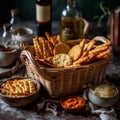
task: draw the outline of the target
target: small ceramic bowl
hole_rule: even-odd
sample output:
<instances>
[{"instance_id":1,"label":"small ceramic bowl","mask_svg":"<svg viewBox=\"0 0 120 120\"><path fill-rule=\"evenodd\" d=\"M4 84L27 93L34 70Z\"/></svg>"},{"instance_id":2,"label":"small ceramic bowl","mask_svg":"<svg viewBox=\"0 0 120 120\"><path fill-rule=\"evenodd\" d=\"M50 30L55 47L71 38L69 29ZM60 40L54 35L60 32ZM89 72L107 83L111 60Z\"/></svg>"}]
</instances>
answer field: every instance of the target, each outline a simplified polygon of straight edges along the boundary
<instances>
[{"instance_id":1,"label":"small ceramic bowl","mask_svg":"<svg viewBox=\"0 0 120 120\"><path fill-rule=\"evenodd\" d=\"M99 84L91 86L88 92L88 98L90 101L98 106L103 107L110 107L117 103L118 102L120 97L118 88L114 85L111 83L99 83ZM106 87L109 86L108 88Z\"/></svg>"},{"instance_id":2,"label":"small ceramic bowl","mask_svg":"<svg viewBox=\"0 0 120 120\"><path fill-rule=\"evenodd\" d=\"M60 103L62 107L65 111L72 112L80 112L84 109L86 104L86 100L80 96L68 96L70 97L66 97L61 100Z\"/></svg>"},{"instance_id":3,"label":"small ceramic bowl","mask_svg":"<svg viewBox=\"0 0 120 120\"><path fill-rule=\"evenodd\" d=\"M31 28L25 27L18 27L20 28L16 28L13 32L12 37L12 39L17 41L20 42L25 42L29 44L32 44L32 39L34 36L33 30Z\"/></svg>"},{"instance_id":4,"label":"small ceramic bowl","mask_svg":"<svg viewBox=\"0 0 120 120\"><path fill-rule=\"evenodd\" d=\"M18 50L17 49L13 49L13 50L4 51L0 51L0 67L6 67L10 65L14 62L15 62L16 58L17 60L18 54Z\"/></svg>"},{"instance_id":5,"label":"small ceramic bowl","mask_svg":"<svg viewBox=\"0 0 120 120\"><path fill-rule=\"evenodd\" d=\"M27 105L31 103L36 100L39 95L39 93L41 86L40 88L40 83L38 81L31 78L25 77L15 77L10 79L9 79L1 83L0 84L0 96L1 100L2 100L9 105L12 106L18 107ZM11 96L13 95L10 96L2 93L2 90L3 86L2 88L3 83L8 82L6 81L16 80L14 79L19 80L21 80L28 79L33 81L36 87L36 91L30 94L29 94L22 96L17 95L19 96Z\"/></svg>"}]
</instances>

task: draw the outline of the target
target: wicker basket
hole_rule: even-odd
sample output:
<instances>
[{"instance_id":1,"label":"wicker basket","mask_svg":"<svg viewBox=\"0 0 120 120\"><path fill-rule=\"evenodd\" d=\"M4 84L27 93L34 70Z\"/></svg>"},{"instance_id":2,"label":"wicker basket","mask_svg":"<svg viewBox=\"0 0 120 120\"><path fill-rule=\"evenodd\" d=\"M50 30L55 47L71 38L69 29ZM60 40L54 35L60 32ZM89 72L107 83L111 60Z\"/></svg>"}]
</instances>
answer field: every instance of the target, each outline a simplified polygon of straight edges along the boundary
<instances>
[{"instance_id":1,"label":"wicker basket","mask_svg":"<svg viewBox=\"0 0 120 120\"><path fill-rule=\"evenodd\" d=\"M88 65L84 65L79 67L73 68L48 68L41 65L37 63L34 59L34 58L30 52L26 50L23 50L21 53L21 58L22 62L26 67L28 76L33 78L39 81L48 92L51 97L55 97L68 95L77 93L85 84L93 84L102 82L105 78L105 76L106 68L111 59L110 59L111 57L106 60L102 60L92 63ZM102 37L96 37L99 41L106 42L106 39ZM72 44L71 41L70 44Z\"/></svg>"}]
</instances>

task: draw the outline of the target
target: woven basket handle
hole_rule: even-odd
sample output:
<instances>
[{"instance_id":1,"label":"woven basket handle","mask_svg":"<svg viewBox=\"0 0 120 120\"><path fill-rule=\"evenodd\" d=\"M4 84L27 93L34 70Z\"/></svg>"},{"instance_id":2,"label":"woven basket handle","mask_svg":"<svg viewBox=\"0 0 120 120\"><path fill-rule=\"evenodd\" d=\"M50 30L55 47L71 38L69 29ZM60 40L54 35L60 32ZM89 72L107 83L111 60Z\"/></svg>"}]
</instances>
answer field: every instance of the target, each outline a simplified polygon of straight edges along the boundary
<instances>
[{"instance_id":1,"label":"woven basket handle","mask_svg":"<svg viewBox=\"0 0 120 120\"><path fill-rule=\"evenodd\" d=\"M101 42L105 43L109 41L110 41L110 40L102 36L97 36L92 39L94 39ZM109 63L111 63L113 59L113 55L111 54L109 58ZM109 48L112 50L112 47Z\"/></svg>"},{"instance_id":2,"label":"woven basket handle","mask_svg":"<svg viewBox=\"0 0 120 120\"><path fill-rule=\"evenodd\" d=\"M38 65L36 61L35 62L33 55L29 52L31 51L25 50L23 50L20 55L20 58L23 64L27 66L32 66L30 67L34 68L34 72L38 72L36 73L40 74L41 79L46 80L53 80L53 79L45 74L43 70L40 69L40 65Z\"/></svg>"},{"instance_id":3,"label":"woven basket handle","mask_svg":"<svg viewBox=\"0 0 120 120\"><path fill-rule=\"evenodd\" d=\"M32 55L31 54L28 50L23 50L20 55L21 60L24 65L29 65L27 64L31 63L31 60L35 65L35 60L34 60Z\"/></svg>"},{"instance_id":4,"label":"woven basket handle","mask_svg":"<svg viewBox=\"0 0 120 120\"><path fill-rule=\"evenodd\" d=\"M104 43L108 42L109 40L106 38L102 36L97 36L92 39L94 39L98 41L100 41Z\"/></svg>"},{"instance_id":5,"label":"woven basket handle","mask_svg":"<svg viewBox=\"0 0 120 120\"><path fill-rule=\"evenodd\" d=\"M92 39L94 39L101 42L105 43L109 41L110 41L110 40L102 36L97 36ZM112 50L112 47L109 48Z\"/></svg>"}]
</instances>

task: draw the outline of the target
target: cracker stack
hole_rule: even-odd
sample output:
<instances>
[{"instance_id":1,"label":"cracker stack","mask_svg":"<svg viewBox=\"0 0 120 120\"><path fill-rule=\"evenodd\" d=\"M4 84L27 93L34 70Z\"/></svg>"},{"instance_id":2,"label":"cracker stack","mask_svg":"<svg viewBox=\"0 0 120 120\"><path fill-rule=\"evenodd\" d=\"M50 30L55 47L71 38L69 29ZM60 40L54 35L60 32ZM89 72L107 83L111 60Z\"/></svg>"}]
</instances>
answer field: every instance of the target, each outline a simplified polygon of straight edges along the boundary
<instances>
[{"instance_id":1,"label":"cracker stack","mask_svg":"<svg viewBox=\"0 0 120 120\"><path fill-rule=\"evenodd\" d=\"M47 39L46 39L43 37L37 37L33 38L34 47L35 51L35 60L41 64L48 67L78 67L82 65L89 64L97 60L104 59L106 59L110 54L111 56L112 51L111 51L110 47L112 44L112 42L110 41L107 42L99 45L97 45L98 41L94 39L90 40L84 39L81 40L76 44L71 47L66 43L68 42L61 42L60 37L60 35L58 35L50 36L48 32L45 33Z\"/></svg>"}]
</instances>

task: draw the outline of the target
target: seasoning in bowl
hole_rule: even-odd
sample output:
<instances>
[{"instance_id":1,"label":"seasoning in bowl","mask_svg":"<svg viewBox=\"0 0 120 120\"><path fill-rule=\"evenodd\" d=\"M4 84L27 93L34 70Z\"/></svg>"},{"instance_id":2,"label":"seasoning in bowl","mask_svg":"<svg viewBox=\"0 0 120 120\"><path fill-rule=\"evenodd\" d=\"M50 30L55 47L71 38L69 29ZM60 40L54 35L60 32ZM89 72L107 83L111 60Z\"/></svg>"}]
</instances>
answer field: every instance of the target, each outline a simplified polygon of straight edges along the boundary
<instances>
[{"instance_id":1,"label":"seasoning in bowl","mask_svg":"<svg viewBox=\"0 0 120 120\"><path fill-rule=\"evenodd\" d=\"M116 86L111 83L105 82L107 83L101 83L94 85L91 86L88 92L88 98L90 101L98 106L105 107L110 107L114 105L118 102L120 97L119 94L119 90Z\"/></svg>"},{"instance_id":2,"label":"seasoning in bowl","mask_svg":"<svg viewBox=\"0 0 120 120\"><path fill-rule=\"evenodd\" d=\"M86 100L80 96L69 96L71 97L63 98L60 103L64 110L71 112L76 112L80 111L84 108L86 104Z\"/></svg>"},{"instance_id":3,"label":"seasoning in bowl","mask_svg":"<svg viewBox=\"0 0 120 120\"><path fill-rule=\"evenodd\" d=\"M5 46L0 44L0 52L8 52L14 50L14 48L10 47L5 47Z\"/></svg>"},{"instance_id":4,"label":"seasoning in bowl","mask_svg":"<svg viewBox=\"0 0 120 120\"><path fill-rule=\"evenodd\" d=\"M7 67L11 65L15 62L19 55L19 50L12 47L1 45L0 46L0 67Z\"/></svg>"},{"instance_id":5,"label":"seasoning in bowl","mask_svg":"<svg viewBox=\"0 0 120 120\"><path fill-rule=\"evenodd\" d=\"M108 98L113 97L117 94L117 88L116 90L115 86L108 84L99 84L98 87L97 85L93 91L93 93L97 96L104 98Z\"/></svg>"},{"instance_id":6,"label":"seasoning in bowl","mask_svg":"<svg viewBox=\"0 0 120 120\"><path fill-rule=\"evenodd\" d=\"M18 28L14 30L16 31L13 32L14 35L18 35L22 36L29 35L28 31L26 29L22 28Z\"/></svg>"},{"instance_id":7,"label":"seasoning in bowl","mask_svg":"<svg viewBox=\"0 0 120 120\"><path fill-rule=\"evenodd\" d=\"M16 40L17 41L25 41L30 39L33 38L33 30L31 28L25 27L20 27L18 28L17 28L13 31L12 36L12 38Z\"/></svg>"}]
</instances>

